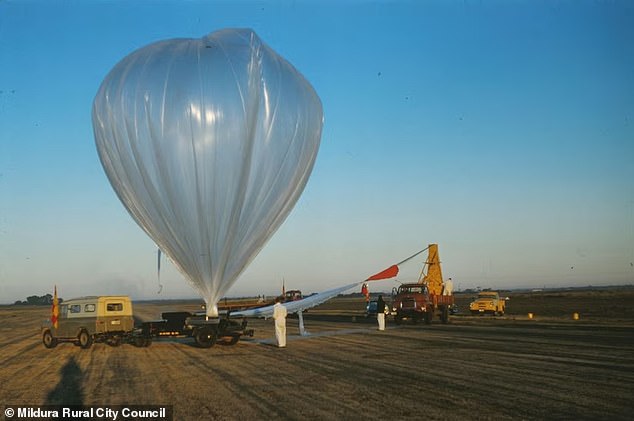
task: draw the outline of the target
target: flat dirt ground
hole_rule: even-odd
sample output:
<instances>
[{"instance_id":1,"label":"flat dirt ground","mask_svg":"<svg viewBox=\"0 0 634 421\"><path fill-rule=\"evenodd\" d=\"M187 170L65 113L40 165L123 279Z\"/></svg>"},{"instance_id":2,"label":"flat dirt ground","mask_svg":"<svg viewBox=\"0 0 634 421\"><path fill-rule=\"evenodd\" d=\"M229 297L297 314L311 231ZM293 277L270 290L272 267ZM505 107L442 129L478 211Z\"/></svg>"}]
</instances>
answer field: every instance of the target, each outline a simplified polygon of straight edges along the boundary
<instances>
[{"instance_id":1,"label":"flat dirt ground","mask_svg":"<svg viewBox=\"0 0 634 421\"><path fill-rule=\"evenodd\" d=\"M363 299L340 297L306 313L303 318L310 336L299 336L297 317L288 319L288 348L275 348L273 320L250 320L255 335L232 346L217 345L210 349L195 348L191 339L160 339L147 348L96 344L86 351L68 343L49 350L43 347L38 326L49 314L48 307L0 306L0 405L105 405L134 404L173 405L174 420L261 420L275 419L358 420L511 419L633 419L634 403L634 289L621 290L509 294L507 315L500 317L453 315L449 324L394 325L389 318L387 331L377 332L375 319L365 319ZM191 302L135 302L135 314L141 319L156 319L163 310L196 309ZM471 295L457 295L460 309L467 309ZM574 312L580 313L580 320L571 319ZM527 312L536 314L528 320Z\"/></svg>"}]
</instances>

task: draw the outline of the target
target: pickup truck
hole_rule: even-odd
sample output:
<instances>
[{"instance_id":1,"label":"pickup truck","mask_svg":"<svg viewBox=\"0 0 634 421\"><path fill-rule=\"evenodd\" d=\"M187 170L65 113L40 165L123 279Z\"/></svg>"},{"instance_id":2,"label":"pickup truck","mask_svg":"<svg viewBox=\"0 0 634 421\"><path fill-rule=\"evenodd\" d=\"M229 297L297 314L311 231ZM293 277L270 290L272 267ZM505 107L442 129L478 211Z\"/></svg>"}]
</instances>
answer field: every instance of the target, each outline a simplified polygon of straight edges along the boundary
<instances>
[{"instance_id":1,"label":"pickup truck","mask_svg":"<svg viewBox=\"0 0 634 421\"><path fill-rule=\"evenodd\" d=\"M504 315L505 311L505 305L506 301L500 297L498 292L490 291L483 291L477 294L479 295L470 304L470 310L472 314L476 315L478 314Z\"/></svg>"}]
</instances>

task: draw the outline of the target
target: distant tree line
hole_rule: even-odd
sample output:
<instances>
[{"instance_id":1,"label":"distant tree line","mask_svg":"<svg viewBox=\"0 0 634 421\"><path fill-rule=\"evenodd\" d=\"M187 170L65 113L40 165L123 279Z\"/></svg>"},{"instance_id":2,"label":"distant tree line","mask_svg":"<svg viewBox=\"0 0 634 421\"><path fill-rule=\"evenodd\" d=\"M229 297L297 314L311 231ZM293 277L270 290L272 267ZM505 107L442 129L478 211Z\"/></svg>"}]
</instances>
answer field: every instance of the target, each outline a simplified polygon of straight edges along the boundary
<instances>
[{"instance_id":1,"label":"distant tree line","mask_svg":"<svg viewBox=\"0 0 634 421\"><path fill-rule=\"evenodd\" d=\"M51 294L47 294L39 297L35 295L27 297L25 301L19 300L15 301L14 305L52 305L53 301L53 297ZM60 298L57 299L60 304L63 300Z\"/></svg>"}]
</instances>

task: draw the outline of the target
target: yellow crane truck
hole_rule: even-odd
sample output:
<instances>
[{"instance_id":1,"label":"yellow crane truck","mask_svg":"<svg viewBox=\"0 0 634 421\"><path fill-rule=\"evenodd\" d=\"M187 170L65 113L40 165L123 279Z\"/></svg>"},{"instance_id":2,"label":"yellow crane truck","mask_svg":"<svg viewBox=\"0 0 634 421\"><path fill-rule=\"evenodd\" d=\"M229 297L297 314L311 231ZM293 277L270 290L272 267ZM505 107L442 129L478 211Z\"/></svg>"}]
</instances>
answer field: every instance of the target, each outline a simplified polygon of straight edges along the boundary
<instances>
[{"instance_id":1,"label":"yellow crane truck","mask_svg":"<svg viewBox=\"0 0 634 421\"><path fill-rule=\"evenodd\" d=\"M498 292L492 291L483 291L478 293L478 296L470 304L470 310L473 315L478 315L489 314L497 316L500 315L504 315L505 311L505 299L501 298Z\"/></svg>"}]
</instances>

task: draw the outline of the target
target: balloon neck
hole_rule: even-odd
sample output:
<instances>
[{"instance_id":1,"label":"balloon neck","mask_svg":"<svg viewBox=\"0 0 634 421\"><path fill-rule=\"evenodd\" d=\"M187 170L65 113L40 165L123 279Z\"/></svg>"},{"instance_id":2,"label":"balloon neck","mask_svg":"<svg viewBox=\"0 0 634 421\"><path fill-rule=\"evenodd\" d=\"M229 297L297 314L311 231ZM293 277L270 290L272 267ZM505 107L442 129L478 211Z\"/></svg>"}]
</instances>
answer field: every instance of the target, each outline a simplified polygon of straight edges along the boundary
<instances>
[{"instance_id":1,"label":"balloon neck","mask_svg":"<svg viewBox=\"0 0 634 421\"><path fill-rule=\"evenodd\" d=\"M207 318L211 317L216 318L218 317L218 308L216 304L212 304L212 305L207 304L206 309L206 314Z\"/></svg>"}]
</instances>

